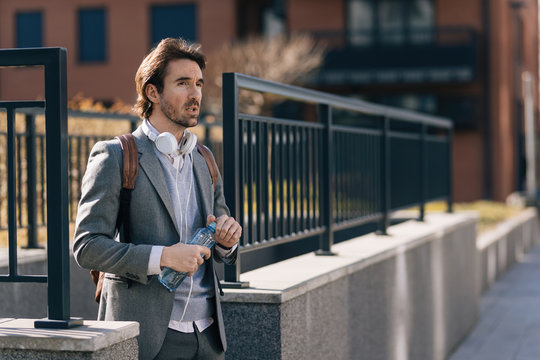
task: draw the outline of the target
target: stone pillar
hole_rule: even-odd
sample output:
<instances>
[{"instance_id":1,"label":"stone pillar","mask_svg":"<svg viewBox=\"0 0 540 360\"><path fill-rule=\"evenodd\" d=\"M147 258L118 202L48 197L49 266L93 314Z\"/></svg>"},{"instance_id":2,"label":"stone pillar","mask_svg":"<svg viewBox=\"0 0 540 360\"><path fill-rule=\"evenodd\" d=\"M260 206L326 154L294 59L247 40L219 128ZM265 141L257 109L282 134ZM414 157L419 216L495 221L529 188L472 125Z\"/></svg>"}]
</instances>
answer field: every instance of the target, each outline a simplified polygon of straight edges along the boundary
<instances>
[{"instance_id":1,"label":"stone pillar","mask_svg":"<svg viewBox=\"0 0 540 360\"><path fill-rule=\"evenodd\" d=\"M139 324L135 322L85 321L83 326L66 329L34 329L34 319L19 319L5 318L0 320L0 359L88 359L111 360L138 359L138 346L136 338L139 334Z\"/></svg>"}]
</instances>

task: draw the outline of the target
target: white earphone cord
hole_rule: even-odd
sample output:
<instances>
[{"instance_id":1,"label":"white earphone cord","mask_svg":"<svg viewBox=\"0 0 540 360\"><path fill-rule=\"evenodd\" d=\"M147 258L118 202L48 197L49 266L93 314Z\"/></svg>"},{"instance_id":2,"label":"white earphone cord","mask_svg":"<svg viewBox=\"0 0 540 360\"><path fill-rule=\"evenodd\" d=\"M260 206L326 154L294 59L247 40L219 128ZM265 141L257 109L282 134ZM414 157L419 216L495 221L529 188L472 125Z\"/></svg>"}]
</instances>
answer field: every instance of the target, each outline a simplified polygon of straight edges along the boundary
<instances>
[{"instance_id":1,"label":"white earphone cord","mask_svg":"<svg viewBox=\"0 0 540 360\"><path fill-rule=\"evenodd\" d=\"M191 161L190 165L189 170L192 170L190 175L188 171L188 176L190 176L190 184L188 192L188 196L186 204L186 211L184 211L184 219L183 223L184 223L186 237L187 235L187 211L189 204L191 194L193 179L193 162L191 153L187 156L191 156L190 161ZM179 322L182 322L186 312L190 299L192 293L193 285L193 276L190 277L190 288L184 309L181 317ZM176 168L175 181L175 187L179 204L181 201L178 186L179 162ZM180 240L182 243L182 212L180 215Z\"/></svg>"}]
</instances>

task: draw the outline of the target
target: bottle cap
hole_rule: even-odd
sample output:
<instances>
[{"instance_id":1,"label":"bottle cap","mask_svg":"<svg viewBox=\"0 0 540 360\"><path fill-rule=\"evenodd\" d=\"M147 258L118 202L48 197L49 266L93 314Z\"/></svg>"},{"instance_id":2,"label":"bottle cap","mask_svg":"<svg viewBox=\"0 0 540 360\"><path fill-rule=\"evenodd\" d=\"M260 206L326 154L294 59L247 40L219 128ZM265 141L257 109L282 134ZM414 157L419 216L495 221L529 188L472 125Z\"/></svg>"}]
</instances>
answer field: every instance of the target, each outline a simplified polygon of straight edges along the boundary
<instances>
[{"instance_id":1,"label":"bottle cap","mask_svg":"<svg viewBox=\"0 0 540 360\"><path fill-rule=\"evenodd\" d=\"M208 229L211 233L215 233L216 229L216 222L213 222L208 225Z\"/></svg>"}]
</instances>

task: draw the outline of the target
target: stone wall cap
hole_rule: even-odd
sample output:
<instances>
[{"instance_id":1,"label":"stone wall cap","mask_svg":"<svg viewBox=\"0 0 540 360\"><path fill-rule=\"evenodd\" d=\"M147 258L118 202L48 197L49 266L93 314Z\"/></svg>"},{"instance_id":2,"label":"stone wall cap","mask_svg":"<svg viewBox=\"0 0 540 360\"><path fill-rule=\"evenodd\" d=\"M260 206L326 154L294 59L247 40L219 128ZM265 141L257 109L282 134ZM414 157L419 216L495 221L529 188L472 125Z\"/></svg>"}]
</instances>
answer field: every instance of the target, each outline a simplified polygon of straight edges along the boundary
<instances>
[{"instance_id":1,"label":"stone wall cap","mask_svg":"<svg viewBox=\"0 0 540 360\"><path fill-rule=\"evenodd\" d=\"M483 233L478 235L477 246L478 250L482 250L491 245L497 242L501 238L508 235L516 226L524 223L536 218L538 216L536 208L531 207L525 209L516 215L507 219L499 224L495 227Z\"/></svg>"},{"instance_id":2,"label":"stone wall cap","mask_svg":"<svg viewBox=\"0 0 540 360\"><path fill-rule=\"evenodd\" d=\"M439 213L426 215L424 222L409 221L392 226L388 229L389 236L382 236L372 233L342 242L333 246L332 250L337 256L317 256L313 253L305 254L257 269L241 274L241 280L250 282L250 288L240 289L226 289L222 302L277 303L283 303L314 289L346 276L372 264L394 256L398 253L415 247L463 227L475 232L476 223L478 218L475 213L462 213Z\"/></svg>"},{"instance_id":3,"label":"stone wall cap","mask_svg":"<svg viewBox=\"0 0 540 360\"><path fill-rule=\"evenodd\" d=\"M0 349L50 350L51 351L84 351L93 352L135 337L139 335L139 324L136 322L118 321L85 321L83 326L76 327L69 329L38 329L34 328L34 323L35 319L5 319L0 319Z\"/></svg>"}]
</instances>

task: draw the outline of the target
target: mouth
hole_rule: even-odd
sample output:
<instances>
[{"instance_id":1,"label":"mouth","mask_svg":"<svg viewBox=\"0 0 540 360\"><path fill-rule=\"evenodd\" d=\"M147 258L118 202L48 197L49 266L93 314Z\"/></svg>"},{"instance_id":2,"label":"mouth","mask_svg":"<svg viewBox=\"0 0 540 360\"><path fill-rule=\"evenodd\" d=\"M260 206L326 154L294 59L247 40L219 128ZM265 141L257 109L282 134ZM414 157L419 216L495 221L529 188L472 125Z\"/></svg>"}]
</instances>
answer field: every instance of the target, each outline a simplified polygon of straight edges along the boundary
<instances>
[{"instance_id":1,"label":"mouth","mask_svg":"<svg viewBox=\"0 0 540 360\"><path fill-rule=\"evenodd\" d=\"M193 115L198 115L199 111L199 108L196 106L188 106L186 109L187 113Z\"/></svg>"},{"instance_id":2,"label":"mouth","mask_svg":"<svg viewBox=\"0 0 540 360\"><path fill-rule=\"evenodd\" d=\"M197 102L195 101L190 101L185 108L187 113L193 116L197 116L199 113L199 106Z\"/></svg>"}]
</instances>

